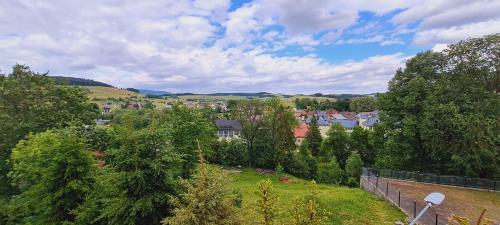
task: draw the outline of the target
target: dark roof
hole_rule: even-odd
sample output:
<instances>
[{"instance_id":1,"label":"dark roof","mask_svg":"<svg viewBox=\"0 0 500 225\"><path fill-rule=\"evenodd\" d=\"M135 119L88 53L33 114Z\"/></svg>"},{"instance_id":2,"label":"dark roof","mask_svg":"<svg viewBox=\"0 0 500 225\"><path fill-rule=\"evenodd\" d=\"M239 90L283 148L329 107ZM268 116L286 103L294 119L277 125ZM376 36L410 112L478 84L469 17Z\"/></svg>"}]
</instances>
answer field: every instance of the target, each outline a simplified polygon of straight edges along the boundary
<instances>
[{"instance_id":1,"label":"dark roof","mask_svg":"<svg viewBox=\"0 0 500 225\"><path fill-rule=\"evenodd\" d=\"M378 117L373 117L371 118L370 118L363 122L362 124L366 126L370 127L377 123L378 121L379 123L379 121Z\"/></svg>"},{"instance_id":2,"label":"dark roof","mask_svg":"<svg viewBox=\"0 0 500 225\"><path fill-rule=\"evenodd\" d=\"M358 121L354 120L343 119L337 120L338 119L334 119L333 118L332 123L337 123L341 124L344 128L349 128L347 129L351 128L351 129L358 125Z\"/></svg>"},{"instance_id":3,"label":"dark roof","mask_svg":"<svg viewBox=\"0 0 500 225\"><path fill-rule=\"evenodd\" d=\"M215 123L219 129L224 129L237 130L241 130L241 126L240 122L239 122L235 120L215 120Z\"/></svg>"}]
</instances>

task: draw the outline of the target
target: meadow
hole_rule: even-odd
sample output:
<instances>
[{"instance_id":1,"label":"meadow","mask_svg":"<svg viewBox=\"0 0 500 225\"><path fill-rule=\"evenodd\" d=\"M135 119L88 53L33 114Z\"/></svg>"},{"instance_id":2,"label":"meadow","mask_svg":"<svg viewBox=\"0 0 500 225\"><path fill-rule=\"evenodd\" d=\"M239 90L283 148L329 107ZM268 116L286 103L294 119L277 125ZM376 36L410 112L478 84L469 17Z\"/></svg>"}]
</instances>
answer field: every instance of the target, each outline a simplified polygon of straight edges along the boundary
<instances>
[{"instance_id":1,"label":"meadow","mask_svg":"<svg viewBox=\"0 0 500 225\"><path fill-rule=\"evenodd\" d=\"M342 186L325 185L317 184L319 195L318 193L319 204L331 214L329 218L329 224L340 225L373 225L394 224L395 221L402 221L406 216L399 210L383 200L376 197L369 193L357 188L350 188ZM257 190L257 181L264 179L271 179L273 183L274 189L279 195L281 210L279 221L285 222L290 220L291 216L292 203L297 198L302 198L308 194L311 187L310 181L292 177L295 183L287 184L280 182L278 175L263 175L258 173L253 169L243 169L241 173L230 173L232 188L241 191L243 195L243 215L246 221L254 221L258 216L255 210L255 204L258 195L254 192Z\"/></svg>"}]
</instances>

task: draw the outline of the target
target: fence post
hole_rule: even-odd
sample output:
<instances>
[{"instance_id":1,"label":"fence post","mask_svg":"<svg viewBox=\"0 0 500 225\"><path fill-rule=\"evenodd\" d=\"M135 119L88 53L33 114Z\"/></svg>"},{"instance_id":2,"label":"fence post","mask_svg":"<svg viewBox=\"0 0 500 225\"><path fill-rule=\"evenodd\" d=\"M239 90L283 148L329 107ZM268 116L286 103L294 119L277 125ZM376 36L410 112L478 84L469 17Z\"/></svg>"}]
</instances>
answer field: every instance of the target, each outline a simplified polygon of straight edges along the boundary
<instances>
[{"instance_id":1,"label":"fence post","mask_svg":"<svg viewBox=\"0 0 500 225\"><path fill-rule=\"evenodd\" d=\"M463 186L466 187L467 180L467 176L464 176L464 182Z\"/></svg>"},{"instance_id":2,"label":"fence post","mask_svg":"<svg viewBox=\"0 0 500 225\"><path fill-rule=\"evenodd\" d=\"M376 188L378 188L378 176L376 176Z\"/></svg>"},{"instance_id":3,"label":"fence post","mask_svg":"<svg viewBox=\"0 0 500 225\"><path fill-rule=\"evenodd\" d=\"M402 206L400 205L401 197L400 199L401 195L400 191L398 191L398 207Z\"/></svg>"},{"instance_id":4,"label":"fence post","mask_svg":"<svg viewBox=\"0 0 500 225\"><path fill-rule=\"evenodd\" d=\"M413 213L414 217L412 218L416 218L416 201L414 201L414 206Z\"/></svg>"},{"instance_id":5,"label":"fence post","mask_svg":"<svg viewBox=\"0 0 500 225\"><path fill-rule=\"evenodd\" d=\"M387 181L386 186L386 195L388 198L388 192L389 184Z\"/></svg>"},{"instance_id":6,"label":"fence post","mask_svg":"<svg viewBox=\"0 0 500 225\"><path fill-rule=\"evenodd\" d=\"M496 186L497 182L495 178L494 183L494 185L493 190L496 191Z\"/></svg>"},{"instance_id":7,"label":"fence post","mask_svg":"<svg viewBox=\"0 0 500 225\"><path fill-rule=\"evenodd\" d=\"M440 174L438 174L437 177L437 184L440 184Z\"/></svg>"},{"instance_id":8,"label":"fence post","mask_svg":"<svg viewBox=\"0 0 500 225\"><path fill-rule=\"evenodd\" d=\"M435 219L435 225L438 225L438 215L436 212Z\"/></svg>"}]
</instances>

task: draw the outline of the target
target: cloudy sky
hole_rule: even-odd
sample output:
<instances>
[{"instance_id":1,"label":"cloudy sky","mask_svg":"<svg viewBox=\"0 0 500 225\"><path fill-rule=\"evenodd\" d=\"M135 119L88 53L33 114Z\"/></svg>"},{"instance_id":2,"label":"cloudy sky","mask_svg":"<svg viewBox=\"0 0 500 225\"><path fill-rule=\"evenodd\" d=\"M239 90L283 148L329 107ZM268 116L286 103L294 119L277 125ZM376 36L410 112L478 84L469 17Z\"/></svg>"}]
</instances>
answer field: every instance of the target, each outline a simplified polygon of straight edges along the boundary
<instances>
[{"instance_id":1,"label":"cloudy sky","mask_svg":"<svg viewBox=\"0 0 500 225\"><path fill-rule=\"evenodd\" d=\"M406 59L421 51L428 49L441 49L447 44L456 42L462 39L500 32L500 0L417 0L413 1L391 0L260 0L251 1L207 0L192 1L186 0L139 1L135 0L39 0L0 0L0 71L8 74L15 63L26 64L39 73L49 71L51 75L60 75L90 78L120 87L130 87L178 92L208 93L213 92L249 92L266 91L276 93L368 93L384 91L395 70L403 65Z\"/></svg>"}]
</instances>

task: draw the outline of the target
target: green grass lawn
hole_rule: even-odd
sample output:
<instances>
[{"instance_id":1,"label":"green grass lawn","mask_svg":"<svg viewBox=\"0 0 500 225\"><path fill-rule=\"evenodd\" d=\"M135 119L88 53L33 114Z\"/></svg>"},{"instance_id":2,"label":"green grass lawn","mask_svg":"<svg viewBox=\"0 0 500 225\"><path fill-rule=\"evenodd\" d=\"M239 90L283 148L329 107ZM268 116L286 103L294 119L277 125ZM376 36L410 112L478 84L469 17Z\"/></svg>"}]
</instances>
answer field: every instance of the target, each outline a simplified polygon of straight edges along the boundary
<instances>
[{"instance_id":1,"label":"green grass lawn","mask_svg":"<svg viewBox=\"0 0 500 225\"><path fill-rule=\"evenodd\" d=\"M402 220L406 217L401 211L382 200L377 198L371 194L358 188L350 188L338 186L326 185L318 185L318 196L320 205L332 214L330 218L331 224L362 225L370 225L393 224L398 220ZM311 185L310 182L301 179L293 178L296 182L293 184L286 184L282 183L278 180L278 176L263 175L259 174L253 169L244 169L243 173L231 173L232 183L232 188L240 190L243 194L243 206L245 221L254 221L257 216L254 207L257 195L253 192L257 190L256 183L260 180L269 178L273 181L274 189L280 195L280 204L283 212L280 216L282 221L287 221L293 200L297 197L302 197L306 196Z\"/></svg>"}]
</instances>

